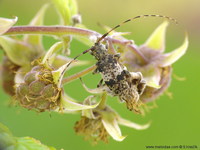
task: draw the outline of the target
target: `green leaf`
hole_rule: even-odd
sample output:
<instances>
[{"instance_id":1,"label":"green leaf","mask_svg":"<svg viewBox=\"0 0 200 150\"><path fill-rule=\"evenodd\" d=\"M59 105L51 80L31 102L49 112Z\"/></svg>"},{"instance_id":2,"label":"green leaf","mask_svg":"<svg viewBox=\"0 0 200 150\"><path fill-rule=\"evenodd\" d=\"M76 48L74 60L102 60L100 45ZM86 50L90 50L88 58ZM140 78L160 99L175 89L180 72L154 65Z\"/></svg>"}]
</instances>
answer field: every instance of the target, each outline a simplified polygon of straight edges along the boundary
<instances>
[{"instance_id":1,"label":"green leaf","mask_svg":"<svg viewBox=\"0 0 200 150\"><path fill-rule=\"evenodd\" d=\"M154 50L158 50L163 51L165 47L165 39L166 29L168 25L168 22L166 21L164 22L158 27L156 29L151 35L145 43L146 46Z\"/></svg>"},{"instance_id":2,"label":"green leaf","mask_svg":"<svg viewBox=\"0 0 200 150\"><path fill-rule=\"evenodd\" d=\"M16 40L13 39L8 37L0 36L0 45L3 49L10 60L14 63L20 66L25 66L23 65L31 64L29 63L33 60L35 53L33 51L33 50L30 45L27 44L27 43Z\"/></svg>"},{"instance_id":3,"label":"green leaf","mask_svg":"<svg viewBox=\"0 0 200 150\"><path fill-rule=\"evenodd\" d=\"M72 15L78 14L78 8L77 1L75 0L69 0L69 7Z\"/></svg>"},{"instance_id":4,"label":"green leaf","mask_svg":"<svg viewBox=\"0 0 200 150\"><path fill-rule=\"evenodd\" d=\"M27 137L13 137L12 133L11 133L7 127L0 123L0 150L56 150L55 148L44 145L39 141L34 139L35 138Z\"/></svg>"},{"instance_id":5,"label":"green leaf","mask_svg":"<svg viewBox=\"0 0 200 150\"><path fill-rule=\"evenodd\" d=\"M44 15L49 5L47 4L45 4L38 12L34 17L29 24L31 26L36 26L43 25L44 17ZM27 43L31 43L32 45L39 46L42 48L42 36L40 35L26 35L25 34L24 39Z\"/></svg>"},{"instance_id":6,"label":"green leaf","mask_svg":"<svg viewBox=\"0 0 200 150\"><path fill-rule=\"evenodd\" d=\"M185 39L182 45L178 48L171 52L164 55L164 59L161 63L160 65L161 67L165 67L170 65L177 61L177 60L185 54L189 44L188 37L186 33L185 38Z\"/></svg>"},{"instance_id":7,"label":"green leaf","mask_svg":"<svg viewBox=\"0 0 200 150\"><path fill-rule=\"evenodd\" d=\"M1 123L0 124L0 133L6 133L10 135L12 135L12 134L8 128L4 125Z\"/></svg>"},{"instance_id":8,"label":"green leaf","mask_svg":"<svg viewBox=\"0 0 200 150\"><path fill-rule=\"evenodd\" d=\"M8 149L12 149L16 143L16 141L12 134L7 127L0 123L0 148L1 150L3 149L7 150Z\"/></svg>"},{"instance_id":9,"label":"green leaf","mask_svg":"<svg viewBox=\"0 0 200 150\"><path fill-rule=\"evenodd\" d=\"M56 8L60 16L61 20L62 21L64 25L70 25L71 23L71 17L70 10L68 6L69 6L69 1L67 0L51 0L53 1Z\"/></svg>"},{"instance_id":10,"label":"green leaf","mask_svg":"<svg viewBox=\"0 0 200 150\"><path fill-rule=\"evenodd\" d=\"M52 0L57 10L61 17L61 21L65 24L63 25L72 25L72 16L78 13L77 6L77 4L75 0Z\"/></svg>"},{"instance_id":11,"label":"green leaf","mask_svg":"<svg viewBox=\"0 0 200 150\"><path fill-rule=\"evenodd\" d=\"M17 144L15 150L56 150L55 148L46 146L47 145L43 145L40 141L33 139L35 138L27 137L23 137L21 138L17 138Z\"/></svg>"},{"instance_id":12,"label":"green leaf","mask_svg":"<svg viewBox=\"0 0 200 150\"><path fill-rule=\"evenodd\" d=\"M13 19L1 18L0 16L0 35L4 34L6 32L17 22L18 18L16 17Z\"/></svg>"}]
</instances>

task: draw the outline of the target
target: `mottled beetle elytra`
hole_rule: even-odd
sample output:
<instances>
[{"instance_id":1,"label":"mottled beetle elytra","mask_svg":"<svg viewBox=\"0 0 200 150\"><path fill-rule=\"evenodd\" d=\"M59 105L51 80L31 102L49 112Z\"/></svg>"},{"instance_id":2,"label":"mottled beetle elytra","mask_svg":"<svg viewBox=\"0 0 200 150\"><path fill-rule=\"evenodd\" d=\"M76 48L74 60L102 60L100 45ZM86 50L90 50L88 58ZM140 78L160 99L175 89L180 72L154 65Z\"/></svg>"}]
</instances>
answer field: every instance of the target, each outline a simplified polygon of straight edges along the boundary
<instances>
[{"instance_id":1,"label":"mottled beetle elytra","mask_svg":"<svg viewBox=\"0 0 200 150\"><path fill-rule=\"evenodd\" d=\"M101 43L109 33L118 28L122 25L128 22L139 18L146 17L157 17L166 18L173 21L177 24L176 20L167 16L157 15L140 15L142 16L137 16L124 21L120 24L119 24L106 33L101 36L92 47L84 51L73 59L72 61L68 63L67 67L80 56L88 52L93 56L94 56L97 61L96 65L97 67L94 73L100 73L102 78L96 89L90 90L83 84L85 88L89 91L93 93L98 93L107 92L109 95L114 96L118 96L121 102L126 102L128 110L135 111L135 112L140 113L139 106L141 103L139 100L140 95L142 94L146 86L146 82L143 78L142 74L139 72L129 72L124 65L120 63L119 58L120 60L120 55L119 53L115 54L110 54L108 51L107 47L103 44Z\"/></svg>"}]
</instances>

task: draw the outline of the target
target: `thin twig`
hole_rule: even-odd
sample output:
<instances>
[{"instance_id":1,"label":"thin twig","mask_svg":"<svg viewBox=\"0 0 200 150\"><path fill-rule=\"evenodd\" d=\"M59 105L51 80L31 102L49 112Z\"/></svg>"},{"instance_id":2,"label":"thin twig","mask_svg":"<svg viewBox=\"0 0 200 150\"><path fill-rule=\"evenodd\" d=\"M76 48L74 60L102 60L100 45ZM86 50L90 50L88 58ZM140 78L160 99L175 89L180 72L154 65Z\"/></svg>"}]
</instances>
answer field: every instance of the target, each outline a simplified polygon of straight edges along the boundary
<instances>
[{"instance_id":1,"label":"thin twig","mask_svg":"<svg viewBox=\"0 0 200 150\"><path fill-rule=\"evenodd\" d=\"M83 76L89 73L90 72L91 72L96 69L96 65L94 65L78 73L72 75L63 79L62 82L62 84L65 84L70 82Z\"/></svg>"}]
</instances>

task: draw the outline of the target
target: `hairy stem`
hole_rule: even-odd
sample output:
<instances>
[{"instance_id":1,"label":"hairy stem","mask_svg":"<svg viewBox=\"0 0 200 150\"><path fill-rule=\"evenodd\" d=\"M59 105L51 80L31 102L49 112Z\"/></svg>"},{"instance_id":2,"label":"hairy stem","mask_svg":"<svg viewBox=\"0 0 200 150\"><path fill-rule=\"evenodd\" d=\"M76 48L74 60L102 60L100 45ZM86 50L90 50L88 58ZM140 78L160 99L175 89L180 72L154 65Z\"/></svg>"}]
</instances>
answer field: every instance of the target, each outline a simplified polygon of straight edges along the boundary
<instances>
[{"instance_id":1,"label":"hairy stem","mask_svg":"<svg viewBox=\"0 0 200 150\"><path fill-rule=\"evenodd\" d=\"M72 75L63 79L62 82L62 84L68 83L83 76L89 73L90 72L91 72L96 69L96 65L94 65L78 73Z\"/></svg>"},{"instance_id":2,"label":"hairy stem","mask_svg":"<svg viewBox=\"0 0 200 150\"><path fill-rule=\"evenodd\" d=\"M3 35L8 35L25 34L37 34L54 35L60 36L67 35L71 35L88 36L94 35L96 36L100 36L100 34L94 31L83 29L75 27L67 26L14 26L16 27L12 27Z\"/></svg>"},{"instance_id":3,"label":"hairy stem","mask_svg":"<svg viewBox=\"0 0 200 150\"><path fill-rule=\"evenodd\" d=\"M14 26L16 27L12 27L3 35L10 35L29 34L40 34L58 36L64 36L69 35L82 37L89 38L93 36L100 37L101 35L101 34L91 30L74 27L68 26ZM147 63L147 61L143 54L140 52L134 44L130 44L130 41L128 40L123 40L114 39L110 37L107 37L103 40L111 40L112 43L117 45L121 47L123 49L128 49L132 51L141 61L142 65L143 64Z\"/></svg>"}]
</instances>

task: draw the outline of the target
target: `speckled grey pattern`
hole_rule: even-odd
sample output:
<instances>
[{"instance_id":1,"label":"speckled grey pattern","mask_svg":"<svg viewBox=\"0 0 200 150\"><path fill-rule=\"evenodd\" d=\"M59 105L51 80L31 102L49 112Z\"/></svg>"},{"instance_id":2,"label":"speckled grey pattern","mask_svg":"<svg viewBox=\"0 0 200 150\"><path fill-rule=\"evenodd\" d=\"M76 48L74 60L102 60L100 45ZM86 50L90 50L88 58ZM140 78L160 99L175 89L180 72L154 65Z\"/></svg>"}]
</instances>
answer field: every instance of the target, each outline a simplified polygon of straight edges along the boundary
<instances>
[{"instance_id":1,"label":"speckled grey pattern","mask_svg":"<svg viewBox=\"0 0 200 150\"><path fill-rule=\"evenodd\" d=\"M109 54L107 49L104 45L100 43L96 43L91 49L91 55L93 55L97 60L97 64L96 62L97 67L94 73L100 73L105 84L99 86L104 86L107 93L108 92L110 95L115 96L119 96L120 101L125 101L129 110L133 110L137 111L137 103L139 99L139 97L145 89L146 83L143 79L142 74L139 72L129 72L126 68L126 67L122 65L119 61L120 55L118 54Z\"/></svg>"}]
</instances>

